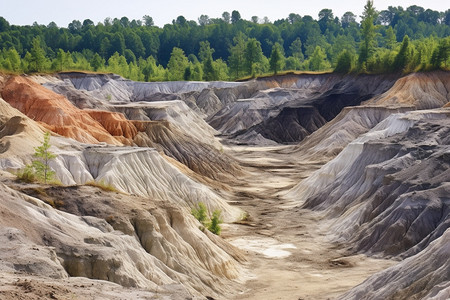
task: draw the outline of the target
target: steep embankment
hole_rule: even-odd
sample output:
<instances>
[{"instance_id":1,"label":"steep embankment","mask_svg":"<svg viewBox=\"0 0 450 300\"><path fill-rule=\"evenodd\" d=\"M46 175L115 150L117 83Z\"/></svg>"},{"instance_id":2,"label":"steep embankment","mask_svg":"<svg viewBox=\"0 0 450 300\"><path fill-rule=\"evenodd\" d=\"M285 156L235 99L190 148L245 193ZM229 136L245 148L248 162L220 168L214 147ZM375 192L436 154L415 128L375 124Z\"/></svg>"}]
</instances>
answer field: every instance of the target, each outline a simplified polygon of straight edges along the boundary
<instances>
[{"instance_id":1,"label":"steep embankment","mask_svg":"<svg viewBox=\"0 0 450 300\"><path fill-rule=\"evenodd\" d=\"M295 76L291 75L274 79L262 79L260 85L272 87L262 90L252 98L238 101L232 104L230 108L224 108L208 120L211 125L225 135L231 135L241 143L254 143L265 138L281 143L291 143L300 141L332 119L345 107L358 105L363 101L387 90L395 83L395 76L371 76L367 75L359 76L348 75L344 76L332 74L314 75L305 74Z\"/></svg>"},{"instance_id":2,"label":"steep embankment","mask_svg":"<svg viewBox=\"0 0 450 300\"><path fill-rule=\"evenodd\" d=\"M59 155L51 164L61 181L66 184L81 184L93 180L109 184L124 192L165 201L176 204L189 210L199 202L203 202L210 210L220 209L226 221L232 221L239 219L242 213L238 208L229 206L222 196L217 195L211 188L197 182L170 163L155 150L148 148L140 148L118 147L120 148L85 146L81 147L76 145L70 146L54 142L60 148L54 151Z\"/></svg>"},{"instance_id":3,"label":"steep embankment","mask_svg":"<svg viewBox=\"0 0 450 300\"><path fill-rule=\"evenodd\" d=\"M214 130L191 111L183 102L177 101L169 104L155 103L151 105L137 107L121 107L117 109L126 113L139 111L145 120L131 121L125 118L124 114L112 111L103 111L91 109L82 110L76 107L65 98L24 77L15 76L10 78L5 85L2 94L9 103L50 130L64 136L69 137L84 143L96 143L103 142L114 145L135 145L143 147L154 147L182 163L198 174L214 179L220 179L224 180L239 173L241 169L232 158L221 152L220 145L214 137ZM37 79L43 80L50 81L49 77ZM102 105L111 109L111 105ZM52 79L51 83L60 82ZM149 122L150 117L155 121ZM102 102L98 99L95 103ZM74 97L80 93L76 93Z\"/></svg>"},{"instance_id":4,"label":"steep embankment","mask_svg":"<svg viewBox=\"0 0 450 300\"><path fill-rule=\"evenodd\" d=\"M65 136L70 137L82 142L89 143L95 143L104 142L114 145L121 145L122 143L116 139L100 124L92 118L90 114L75 107L64 97L54 93L34 82L24 77L18 76L12 76L6 83L2 92L2 96L7 102L32 119L39 122L45 127L52 131ZM125 129L123 132L131 132L132 130Z\"/></svg>"},{"instance_id":5,"label":"steep embankment","mask_svg":"<svg viewBox=\"0 0 450 300\"><path fill-rule=\"evenodd\" d=\"M181 209L169 204L115 193L106 193L91 187L51 187L25 186L25 192L32 194L70 213L58 211L36 199L10 189L0 183L2 217L0 221L2 236L6 238L7 243L2 243L1 262L3 272L21 274L25 272L30 275L47 277L49 281L61 280L69 277L82 277L110 281L125 287L165 293L169 292L174 295L201 294L214 296L227 293L232 284L231 280L239 274L239 267L235 258L240 259L240 252L212 235L206 235L200 231L192 216L186 215Z\"/></svg>"},{"instance_id":6,"label":"steep embankment","mask_svg":"<svg viewBox=\"0 0 450 300\"><path fill-rule=\"evenodd\" d=\"M450 250L450 230L446 230L444 234L434 241L420 253L401 262L396 265L376 274L348 292L338 298L344 300L352 299L356 300L363 299L431 299L435 300L448 299L450 295L450 261L448 257Z\"/></svg>"}]
</instances>

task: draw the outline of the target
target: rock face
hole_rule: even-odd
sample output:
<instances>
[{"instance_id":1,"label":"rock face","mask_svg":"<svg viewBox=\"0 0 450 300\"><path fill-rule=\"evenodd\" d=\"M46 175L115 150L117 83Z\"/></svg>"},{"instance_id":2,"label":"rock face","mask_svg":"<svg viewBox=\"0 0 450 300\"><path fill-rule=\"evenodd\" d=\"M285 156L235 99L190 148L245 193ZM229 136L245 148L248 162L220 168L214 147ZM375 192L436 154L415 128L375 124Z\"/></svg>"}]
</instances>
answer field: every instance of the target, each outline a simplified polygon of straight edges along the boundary
<instances>
[{"instance_id":1,"label":"rock face","mask_svg":"<svg viewBox=\"0 0 450 300\"><path fill-rule=\"evenodd\" d=\"M338 298L339 299L417 299L447 299L450 295L450 260L447 258L450 251L450 230L446 230L443 235L434 241L420 253L407 259L392 267L371 277L358 286Z\"/></svg>"},{"instance_id":2,"label":"rock face","mask_svg":"<svg viewBox=\"0 0 450 300\"><path fill-rule=\"evenodd\" d=\"M230 286L230 279L235 278L239 271L236 260L226 253L222 248L226 249L239 259L239 252L224 244L215 245L214 237L210 238L199 230L192 216L188 218L177 208L157 202L150 203L139 198L117 194L101 192L89 187L56 187L45 190L38 187L28 189L28 193L35 193L46 199L63 199L54 204L72 214L58 211L36 199L12 190L1 184L0 191L2 198L0 205L3 213L0 221L3 239L1 257L2 270L10 272L26 272L36 275L62 279L72 276L112 281L123 286L154 290L158 284L163 290L172 289L171 285L177 282L182 283L189 293L195 294L200 293L213 295L225 293L226 286ZM22 254L10 256L13 252ZM108 224L106 218L112 225Z\"/></svg>"},{"instance_id":3,"label":"rock face","mask_svg":"<svg viewBox=\"0 0 450 300\"><path fill-rule=\"evenodd\" d=\"M2 92L2 97L9 103L20 111L34 120L39 122L47 128L52 131L65 136L70 137L82 142L89 143L95 143L104 142L115 145L121 145L121 142L112 137L110 133L96 121L86 112L78 109L71 104L67 99L52 92L32 81L26 78L18 76L14 76L7 81Z\"/></svg>"},{"instance_id":4,"label":"rock face","mask_svg":"<svg viewBox=\"0 0 450 300\"><path fill-rule=\"evenodd\" d=\"M399 79L391 89L384 93L368 101L369 104L383 106L411 106L417 109L427 109L441 107L448 103L450 100L450 75L448 72L438 71L440 72L426 73L414 73Z\"/></svg>"},{"instance_id":5,"label":"rock face","mask_svg":"<svg viewBox=\"0 0 450 300\"><path fill-rule=\"evenodd\" d=\"M305 200L303 207L325 211L327 218L333 218L333 224L330 228L338 241L349 243L354 251L409 256L422 250L433 240L439 237L449 226L449 213L450 200L447 196L449 186L445 183L450 180L447 157L449 141L447 134L450 130L449 111L445 110L421 111L392 115L371 130L348 145L338 156L293 189L287 196Z\"/></svg>"},{"instance_id":6,"label":"rock face","mask_svg":"<svg viewBox=\"0 0 450 300\"><path fill-rule=\"evenodd\" d=\"M214 136L214 130L195 114L181 101L174 101L169 104L161 103L155 103L143 106L123 106L117 107L116 111L122 111L132 117L137 115L137 120L130 121L120 112L103 111L91 109L82 110L76 107L64 97L53 92L24 77L14 76L7 81L2 94L9 103L31 118L37 121L49 130L84 143L96 143L103 142L113 145L135 145L143 147L154 147L162 151L167 155L177 160L201 175L215 179L225 179L240 172L240 168L234 160L220 151L221 147ZM155 121L148 122L150 118Z\"/></svg>"},{"instance_id":7,"label":"rock face","mask_svg":"<svg viewBox=\"0 0 450 300\"><path fill-rule=\"evenodd\" d=\"M260 85L265 87L249 99L240 100L224 108L208 120L211 125L225 135L232 135L242 143L254 143L251 138L256 137L273 140L279 143L286 143L299 142L307 136L335 117L345 106L355 106L377 94L384 92L394 84L396 77L344 76L328 74L322 76L312 75L290 76L282 77L278 80L261 80Z\"/></svg>"},{"instance_id":8,"label":"rock face","mask_svg":"<svg viewBox=\"0 0 450 300\"><path fill-rule=\"evenodd\" d=\"M223 213L224 220L231 221L238 220L242 213L240 209L228 205L224 199L215 193L209 188L195 181L180 171L180 169L171 164L156 151L150 148L106 147L82 147L70 146L63 150L56 151L58 157L50 164L64 184L82 184L93 180L111 185L123 192L162 200L183 207L189 211L199 202L203 203L211 210L220 209Z\"/></svg>"}]
</instances>

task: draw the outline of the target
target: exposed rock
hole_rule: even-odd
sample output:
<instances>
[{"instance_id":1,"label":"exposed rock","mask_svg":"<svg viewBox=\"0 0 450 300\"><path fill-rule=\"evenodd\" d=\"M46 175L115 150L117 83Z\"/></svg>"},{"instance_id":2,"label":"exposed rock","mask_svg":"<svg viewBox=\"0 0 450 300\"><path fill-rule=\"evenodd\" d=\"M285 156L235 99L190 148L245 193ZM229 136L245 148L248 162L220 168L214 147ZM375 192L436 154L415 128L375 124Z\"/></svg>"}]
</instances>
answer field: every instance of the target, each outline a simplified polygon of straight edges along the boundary
<instances>
[{"instance_id":1,"label":"exposed rock","mask_svg":"<svg viewBox=\"0 0 450 300\"><path fill-rule=\"evenodd\" d=\"M240 252L222 241L218 241L206 235L198 229L198 224L193 217L185 214L182 210L171 205L115 193L105 193L90 187L54 187L50 188L30 187L27 191L54 203L62 209L80 216L80 217L57 211L35 199L14 191L0 184L2 199L0 203L3 212L0 223L5 241L1 254L2 270L18 271L41 276L49 276L60 279L72 276L112 281L126 287L134 287L147 290L156 290L156 284L163 290L176 283L181 284L191 293L217 295L229 292L226 287L232 284L230 280L238 276L239 270L236 260L222 249L226 250L237 259L242 259ZM104 219L108 220L119 231L115 231ZM22 255L10 256L19 251Z\"/></svg>"},{"instance_id":2,"label":"exposed rock","mask_svg":"<svg viewBox=\"0 0 450 300\"><path fill-rule=\"evenodd\" d=\"M2 92L3 98L14 107L32 119L39 122L45 127L56 133L87 143L95 143L104 142L115 145L121 145L121 142L117 140L109 133L85 111L80 110L75 107L65 98L55 93L24 77L14 76L8 80Z\"/></svg>"},{"instance_id":3,"label":"exposed rock","mask_svg":"<svg viewBox=\"0 0 450 300\"><path fill-rule=\"evenodd\" d=\"M437 71L436 72L420 73L414 73L401 78L397 81L393 87L386 92L366 102L369 104L383 106L412 106L418 109L426 109L442 107L450 101L450 72Z\"/></svg>"},{"instance_id":4,"label":"exposed rock","mask_svg":"<svg viewBox=\"0 0 450 300\"><path fill-rule=\"evenodd\" d=\"M422 250L432 241L440 236L450 225L450 210L449 185L445 183L450 181L448 154L450 127L448 110L432 110L397 114L387 118L369 132L348 145L338 156L293 189L287 196L305 200L304 208L326 211L327 218L334 218L330 230L337 240L352 245L352 250L391 255L410 256Z\"/></svg>"},{"instance_id":5,"label":"exposed rock","mask_svg":"<svg viewBox=\"0 0 450 300\"><path fill-rule=\"evenodd\" d=\"M352 299L439 299L448 299L450 292L449 286L450 282L450 261L447 256L450 252L450 228L443 235L434 241L420 253L405 260L394 266L376 274L371 277L358 286L338 298L347 300Z\"/></svg>"}]
</instances>

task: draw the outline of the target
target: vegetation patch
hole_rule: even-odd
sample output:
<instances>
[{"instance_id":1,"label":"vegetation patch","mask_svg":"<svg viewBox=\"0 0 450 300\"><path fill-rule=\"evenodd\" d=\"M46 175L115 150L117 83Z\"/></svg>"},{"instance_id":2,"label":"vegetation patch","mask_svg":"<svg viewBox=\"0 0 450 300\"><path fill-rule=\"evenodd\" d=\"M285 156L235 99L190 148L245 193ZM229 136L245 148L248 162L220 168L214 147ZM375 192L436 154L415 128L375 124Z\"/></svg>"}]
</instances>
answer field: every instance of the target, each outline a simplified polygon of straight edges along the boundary
<instances>
[{"instance_id":1,"label":"vegetation patch","mask_svg":"<svg viewBox=\"0 0 450 300\"><path fill-rule=\"evenodd\" d=\"M202 224L201 230L207 229L211 232L219 236L221 232L221 228L220 224L224 222L221 216L221 210L214 210L211 217L209 212L204 203L199 202L196 207L192 208L191 211L192 215Z\"/></svg>"},{"instance_id":2,"label":"vegetation patch","mask_svg":"<svg viewBox=\"0 0 450 300\"><path fill-rule=\"evenodd\" d=\"M120 191L112 185L106 183L102 180L98 181L89 181L84 184L86 185L99 188L104 191L120 193Z\"/></svg>"}]
</instances>

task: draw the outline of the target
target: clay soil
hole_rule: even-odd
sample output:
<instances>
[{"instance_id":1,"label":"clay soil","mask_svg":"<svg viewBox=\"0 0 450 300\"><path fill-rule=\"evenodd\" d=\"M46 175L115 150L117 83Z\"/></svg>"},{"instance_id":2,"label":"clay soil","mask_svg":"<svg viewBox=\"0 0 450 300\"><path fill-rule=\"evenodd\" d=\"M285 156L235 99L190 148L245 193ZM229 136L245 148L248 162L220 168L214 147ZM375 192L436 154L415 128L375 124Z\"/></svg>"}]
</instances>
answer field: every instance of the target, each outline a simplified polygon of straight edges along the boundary
<instances>
[{"instance_id":1,"label":"clay soil","mask_svg":"<svg viewBox=\"0 0 450 300\"><path fill-rule=\"evenodd\" d=\"M249 213L248 220L237 224L226 225L222 236L231 243L246 251L248 260L241 290L237 294L235 299L256 299L260 300L287 299L332 299L360 283L373 274L395 264L394 260L375 259L362 254L352 254L342 245L330 242L330 223L322 219L321 213L302 209L300 199L296 202L286 200L281 196L294 185L320 167L324 162L302 161L290 155L280 154L280 148L229 146L228 151L244 165L249 173L238 180L234 188L234 204L238 206Z\"/></svg>"}]
</instances>

